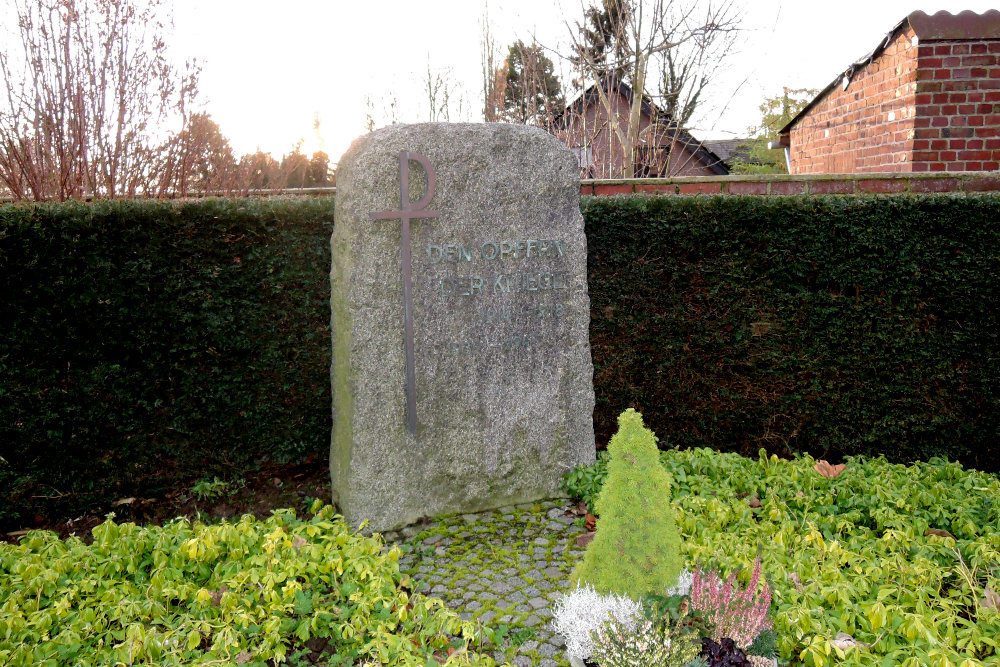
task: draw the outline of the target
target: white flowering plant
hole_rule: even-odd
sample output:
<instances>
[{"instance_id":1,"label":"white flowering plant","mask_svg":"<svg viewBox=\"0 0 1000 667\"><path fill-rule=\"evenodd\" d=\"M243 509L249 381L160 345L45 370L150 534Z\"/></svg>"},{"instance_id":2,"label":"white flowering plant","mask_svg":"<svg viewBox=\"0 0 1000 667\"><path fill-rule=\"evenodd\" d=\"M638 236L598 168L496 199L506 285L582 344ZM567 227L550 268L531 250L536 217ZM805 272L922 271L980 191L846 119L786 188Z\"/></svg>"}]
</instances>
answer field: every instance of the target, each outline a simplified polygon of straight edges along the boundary
<instances>
[{"instance_id":1,"label":"white flowering plant","mask_svg":"<svg viewBox=\"0 0 1000 667\"><path fill-rule=\"evenodd\" d=\"M565 639L569 656L582 660L590 657L594 650L592 635L608 620L615 619L625 631L634 632L637 620L641 617L642 608L641 604L625 596L611 594L607 595L598 594L592 586L584 584L578 587L568 595L558 601L553 611L554 616L552 624L555 631Z\"/></svg>"}]
</instances>

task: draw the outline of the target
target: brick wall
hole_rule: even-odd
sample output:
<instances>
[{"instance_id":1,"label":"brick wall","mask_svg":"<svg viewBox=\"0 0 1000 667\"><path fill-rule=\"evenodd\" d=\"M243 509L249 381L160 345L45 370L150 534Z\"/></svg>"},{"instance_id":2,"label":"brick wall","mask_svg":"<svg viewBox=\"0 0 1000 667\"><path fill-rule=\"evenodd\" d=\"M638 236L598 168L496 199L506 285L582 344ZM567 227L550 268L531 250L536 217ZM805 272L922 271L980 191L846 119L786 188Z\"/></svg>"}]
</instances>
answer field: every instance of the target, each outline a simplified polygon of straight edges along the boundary
<instances>
[{"instance_id":1,"label":"brick wall","mask_svg":"<svg viewBox=\"0 0 1000 667\"><path fill-rule=\"evenodd\" d=\"M640 193L674 195L761 195L824 194L855 195L889 193L954 193L958 195L1000 191L1000 172L958 172L946 174L886 173L858 174L721 176L660 179L581 180L581 195L607 195Z\"/></svg>"},{"instance_id":2,"label":"brick wall","mask_svg":"<svg viewBox=\"0 0 1000 667\"><path fill-rule=\"evenodd\" d=\"M916 91L916 112L912 171L917 172L1000 170L1000 40L968 40L927 42L919 45Z\"/></svg>"},{"instance_id":3,"label":"brick wall","mask_svg":"<svg viewBox=\"0 0 1000 667\"><path fill-rule=\"evenodd\" d=\"M907 28L899 33L875 60L854 72L846 91L838 84L791 128L791 161L793 174L825 173L829 174L867 172L907 172L911 170L911 162L917 82L918 47L912 29Z\"/></svg>"}]
</instances>

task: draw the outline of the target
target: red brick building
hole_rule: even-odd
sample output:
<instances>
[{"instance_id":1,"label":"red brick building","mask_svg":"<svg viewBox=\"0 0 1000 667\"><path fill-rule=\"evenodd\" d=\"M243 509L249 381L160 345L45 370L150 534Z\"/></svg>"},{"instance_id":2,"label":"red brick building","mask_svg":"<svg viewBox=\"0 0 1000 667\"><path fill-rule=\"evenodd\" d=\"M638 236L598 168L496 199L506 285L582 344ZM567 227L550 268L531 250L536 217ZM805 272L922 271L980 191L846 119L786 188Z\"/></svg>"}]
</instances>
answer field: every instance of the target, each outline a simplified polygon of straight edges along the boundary
<instances>
[{"instance_id":1,"label":"red brick building","mask_svg":"<svg viewBox=\"0 0 1000 667\"><path fill-rule=\"evenodd\" d=\"M582 178L603 178L620 177L624 172L628 153L619 136L626 132L634 93L630 86L620 81L606 78L599 82L613 109L610 115L602 102L595 83L578 96L555 120L553 132L578 155ZM644 95L640 101L639 134L634 152L633 176L641 178L684 176L713 176L729 174L729 170L723 160L685 130L677 126L668 115Z\"/></svg>"},{"instance_id":2,"label":"red brick building","mask_svg":"<svg viewBox=\"0 0 1000 667\"><path fill-rule=\"evenodd\" d=\"M918 10L897 24L871 53L849 67L781 130L779 144L785 148L791 174L897 172L989 171L1000 169L1000 11L991 10L981 15L968 11L955 15L943 11L930 16Z\"/></svg>"}]
</instances>

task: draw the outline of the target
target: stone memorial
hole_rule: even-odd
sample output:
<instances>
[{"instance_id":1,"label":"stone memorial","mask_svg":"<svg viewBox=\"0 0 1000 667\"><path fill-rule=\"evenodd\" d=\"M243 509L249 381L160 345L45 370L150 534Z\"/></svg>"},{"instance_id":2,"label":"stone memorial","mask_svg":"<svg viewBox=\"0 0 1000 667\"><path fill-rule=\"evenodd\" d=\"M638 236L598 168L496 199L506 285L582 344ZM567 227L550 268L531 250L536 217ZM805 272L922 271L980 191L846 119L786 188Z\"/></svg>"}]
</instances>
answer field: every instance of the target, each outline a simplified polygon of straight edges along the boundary
<instances>
[{"instance_id":1,"label":"stone memorial","mask_svg":"<svg viewBox=\"0 0 1000 667\"><path fill-rule=\"evenodd\" d=\"M331 275L333 428L331 448L331 473L334 501L352 526L367 520L370 531L391 530L427 516L483 510L558 496L561 477L575 465L592 463L595 455L593 424L593 371L589 342L586 239L579 204L578 166L574 155L554 137L537 128L504 124L440 124L392 126L357 139L338 163Z\"/></svg>"}]
</instances>

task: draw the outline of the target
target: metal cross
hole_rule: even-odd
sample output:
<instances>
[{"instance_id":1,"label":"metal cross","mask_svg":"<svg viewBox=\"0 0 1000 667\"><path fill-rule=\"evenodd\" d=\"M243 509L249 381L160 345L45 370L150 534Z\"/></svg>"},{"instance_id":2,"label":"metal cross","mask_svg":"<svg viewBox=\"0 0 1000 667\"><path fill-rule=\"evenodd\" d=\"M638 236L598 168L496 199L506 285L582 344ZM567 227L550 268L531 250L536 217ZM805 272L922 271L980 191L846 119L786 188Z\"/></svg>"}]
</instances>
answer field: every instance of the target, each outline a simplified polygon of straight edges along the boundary
<instances>
[{"instance_id":1,"label":"metal cross","mask_svg":"<svg viewBox=\"0 0 1000 667\"><path fill-rule=\"evenodd\" d=\"M401 221L401 239L404 329L406 364L406 397L407 427L410 433L416 433L416 393L411 273L411 253L410 220L414 218L431 218L440 216L440 212L424 210L433 196L435 187L435 173L428 159L420 153L401 151L399 155L400 199L400 211L391 211L371 212L370 217L374 220L397 219ZM415 203L409 201L409 160L417 161L423 168L427 177L427 186L423 197Z\"/></svg>"}]
</instances>

